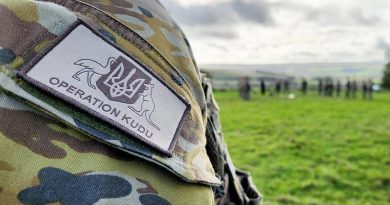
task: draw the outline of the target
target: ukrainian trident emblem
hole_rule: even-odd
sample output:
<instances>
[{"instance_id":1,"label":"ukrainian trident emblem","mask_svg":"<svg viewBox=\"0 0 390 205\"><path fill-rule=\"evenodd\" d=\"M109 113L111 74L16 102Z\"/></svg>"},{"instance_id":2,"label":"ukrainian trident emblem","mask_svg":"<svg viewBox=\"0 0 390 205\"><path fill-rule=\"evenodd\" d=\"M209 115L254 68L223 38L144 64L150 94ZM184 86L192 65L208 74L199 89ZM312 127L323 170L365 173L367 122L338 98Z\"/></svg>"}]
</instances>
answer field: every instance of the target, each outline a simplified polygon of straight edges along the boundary
<instances>
[{"instance_id":1,"label":"ukrainian trident emblem","mask_svg":"<svg viewBox=\"0 0 390 205\"><path fill-rule=\"evenodd\" d=\"M87 80L88 86L94 89L98 88L109 100L124 103L129 105L128 108L140 116L145 116L147 122L158 130L160 130L151 119L151 116L155 110L155 106L152 94L154 85L151 83L152 79L145 72L120 55L117 59L110 57L105 66L91 59L82 59L73 63L76 65L83 67L83 68L74 74L73 78L79 81L82 80L78 77L83 73L87 73ZM94 74L100 76L95 82L92 82Z\"/></svg>"}]
</instances>

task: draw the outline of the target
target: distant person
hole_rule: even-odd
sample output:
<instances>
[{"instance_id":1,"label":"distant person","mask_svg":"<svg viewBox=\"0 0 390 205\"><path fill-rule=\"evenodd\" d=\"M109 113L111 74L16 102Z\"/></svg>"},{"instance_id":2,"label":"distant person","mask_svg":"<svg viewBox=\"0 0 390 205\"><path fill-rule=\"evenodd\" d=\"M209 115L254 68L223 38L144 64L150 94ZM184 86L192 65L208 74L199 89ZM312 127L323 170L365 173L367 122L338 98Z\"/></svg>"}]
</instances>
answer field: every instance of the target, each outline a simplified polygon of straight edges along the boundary
<instances>
[{"instance_id":1,"label":"distant person","mask_svg":"<svg viewBox=\"0 0 390 205\"><path fill-rule=\"evenodd\" d=\"M327 96L332 97L333 95L333 91L334 87L332 79L327 79L325 87L325 96Z\"/></svg>"},{"instance_id":2,"label":"distant person","mask_svg":"<svg viewBox=\"0 0 390 205\"><path fill-rule=\"evenodd\" d=\"M323 79L320 78L318 84L318 94L320 97L323 93Z\"/></svg>"},{"instance_id":3,"label":"distant person","mask_svg":"<svg viewBox=\"0 0 390 205\"><path fill-rule=\"evenodd\" d=\"M241 78L239 84L239 90L241 98L245 100L250 100L250 94L251 88L249 80L249 77L243 77L245 78Z\"/></svg>"},{"instance_id":4,"label":"distant person","mask_svg":"<svg viewBox=\"0 0 390 205\"><path fill-rule=\"evenodd\" d=\"M330 92L330 96L333 97L334 87L334 83L332 79L330 81L330 89L329 87L330 91L328 92Z\"/></svg>"},{"instance_id":5,"label":"distant person","mask_svg":"<svg viewBox=\"0 0 390 205\"><path fill-rule=\"evenodd\" d=\"M357 80L353 80L351 83L352 98L356 98L357 93L358 89L358 85L356 81Z\"/></svg>"},{"instance_id":6,"label":"distant person","mask_svg":"<svg viewBox=\"0 0 390 205\"><path fill-rule=\"evenodd\" d=\"M339 80L337 80L336 87L336 96L339 97L340 97L341 92L342 88L341 81Z\"/></svg>"},{"instance_id":7,"label":"distant person","mask_svg":"<svg viewBox=\"0 0 390 205\"><path fill-rule=\"evenodd\" d=\"M308 86L308 83L305 78L302 80L301 91L303 95L306 95Z\"/></svg>"},{"instance_id":8,"label":"distant person","mask_svg":"<svg viewBox=\"0 0 390 205\"><path fill-rule=\"evenodd\" d=\"M262 95L264 96L266 93L266 87L265 83L263 79L261 79L260 86L260 90Z\"/></svg>"},{"instance_id":9,"label":"distant person","mask_svg":"<svg viewBox=\"0 0 390 205\"><path fill-rule=\"evenodd\" d=\"M367 95L369 100L372 100L373 98L373 86L374 86L372 81L373 80L369 79L367 85Z\"/></svg>"},{"instance_id":10,"label":"distant person","mask_svg":"<svg viewBox=\"0 0 390 205\"><path fill-rule=\"evenodd\" d=\"M324 95L330 97L333 95L333 84L332 79L328 78L325 82Z\"/></svg>"},{"instance_id":11,"label":"distant person","mask_svg":"<svg viewBox=\"0 0 390 205\"><path fill-rule=\"evenodd\" d=\"M288 84L290 84L288 80L285 80L284 83L284 91L285 93L289 93L290 89L290 85Z\"/></svg>"},{"instance_id":12,"label":"distant person","mask_svg":"<svg viewBox=\"0 0 390 205\"><path fill-rule=\"evenodd\" d=\"M350 97L351 89L351 82L348 78L345 86L346 90L345 88L346 98L348 98Z\"/></svg>"},{"instance_id":13,"label":"distant person","mask_svg":"<svg viewBox=\"0 0 390 205\"><path fill-rule=\"evenodd\" d=\"M325 80L325 82L323 86L323 94L324 96L328 96L328 91L329 87L328 80Z\"/></svg>"},{"instance_id":14,"label":"distant person","mask_svg":"<svg viewBox=\"0 0 390 205\"><path fill-rule=\"evenodd\" d=\"M282 88L282 84L280 80L279 79L276 83L275 88L275 92L278 96L280 93Z\"/></svg>"},{"instance_id":15,"label":"distant person","mask_svg":"<svg viewBox=\"0 0 390 205\"><path fill-rule=\"evenodd\" d=\"M362 95L363 99L366 99L367 98L368 90L368 86L366 82L367 81L363 81L362 86Z\"/></svg>"}]
</instances>

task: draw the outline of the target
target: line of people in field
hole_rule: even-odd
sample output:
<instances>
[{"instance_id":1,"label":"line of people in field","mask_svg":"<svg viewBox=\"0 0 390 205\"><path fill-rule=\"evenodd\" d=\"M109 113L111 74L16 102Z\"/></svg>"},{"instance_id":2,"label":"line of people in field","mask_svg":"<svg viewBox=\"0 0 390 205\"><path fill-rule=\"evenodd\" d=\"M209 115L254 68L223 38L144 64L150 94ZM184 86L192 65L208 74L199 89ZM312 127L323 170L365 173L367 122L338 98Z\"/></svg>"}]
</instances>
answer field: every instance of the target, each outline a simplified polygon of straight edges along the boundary
<instances>
[{"instance_id":1,"label":"line of people in field","mask_svg":"<svg viewBox=\"0 0 390 205\"><path fill-rule=\"evenodd\" d=\"M362 94L363 99L372 99L373 89L373 83L371 80L363 81L359 83L355 80L350 81L352 80L347 79L346 83L343 85L339 79L335 84L332 79L328 78L326 79L319 79L317 89L318 87L318 94L321 96L325 96L332 97L335 92L336 97L340 97L344 86L345 97L348 98L357 98L357 94L360 90Z\"/></svg>"},{"instance_id":2,"label":"line of people in field","mask_svg":"<svg viewBox=\"0 0 390 205\"><path fill-rule=\"evenodd\" d=\"M339 79L334 83L333 79L329 78L320 78L317 85L318 95L322 96L333 97L333 96L340 97L342 94L342 92L345 92L345 98L357 98L358 92L361 91L363 99L372 99L373 91L373 83L371 80L363 81L359 83L355 80L347 80L344 85ZM260 94L265 95L268 91L271 96L281 94L282 92L286 93L290 93L290 81L286 80L279 80L274 83L274 89L267 89L267 85L263 79L260 79ZM239 84L239 88L240 96L245 100L249 100L250 98L251 85L250 84L250 77L240 78ZM306 79L303 79L299 87L300 92L305 96L308 91L309 85Z\"/></svg>"}]
</instances>

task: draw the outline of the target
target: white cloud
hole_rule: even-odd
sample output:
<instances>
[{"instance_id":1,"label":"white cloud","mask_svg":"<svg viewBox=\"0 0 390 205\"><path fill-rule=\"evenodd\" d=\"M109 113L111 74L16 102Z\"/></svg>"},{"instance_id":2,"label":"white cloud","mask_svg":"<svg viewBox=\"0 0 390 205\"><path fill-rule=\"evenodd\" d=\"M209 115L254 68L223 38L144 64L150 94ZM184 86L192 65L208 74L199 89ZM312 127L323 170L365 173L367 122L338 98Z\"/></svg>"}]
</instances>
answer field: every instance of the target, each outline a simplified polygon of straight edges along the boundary
<instances>
[{"instance_id":1,"label":"white cloud","mask_svg":"<svg viewBox=\"0 0 390 205\"><path fill-rule=\"evenodd\" d=\"M299 0L292 1L288 0L196 0L162 0L186 33L192 45L198 64L206 64L235 63L242 64L275 63L328 62L351 62L382 61L384 52L390 41L390 26L390 1L384 0L358 1L354 0L329 0L325 1Z\"/></svg>"}]
</instances>

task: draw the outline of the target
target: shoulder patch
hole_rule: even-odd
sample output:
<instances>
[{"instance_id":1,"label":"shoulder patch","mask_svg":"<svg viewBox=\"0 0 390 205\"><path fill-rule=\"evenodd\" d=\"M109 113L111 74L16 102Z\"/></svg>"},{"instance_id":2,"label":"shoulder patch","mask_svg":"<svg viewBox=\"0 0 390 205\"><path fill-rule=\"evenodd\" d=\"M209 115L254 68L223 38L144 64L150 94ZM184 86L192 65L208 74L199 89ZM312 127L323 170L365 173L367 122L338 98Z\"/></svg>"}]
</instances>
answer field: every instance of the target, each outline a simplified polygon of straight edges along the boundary
<instances>
[{"instance_id":1,"label":"shoulder patch","mask_svg":"<svg viewBox=\"0 0 390 205\"><path fill-rule=\"evenodd\" d=\"M132 136L152 146L166 154L171 155L184 118L190 109L190 105L146 66L114 44L88 25L82 22L77 22L68 33L63 36L49 49L26 66L19 74L27 81L45 91L110 124Z\"/></svg>"}]
</instances>

